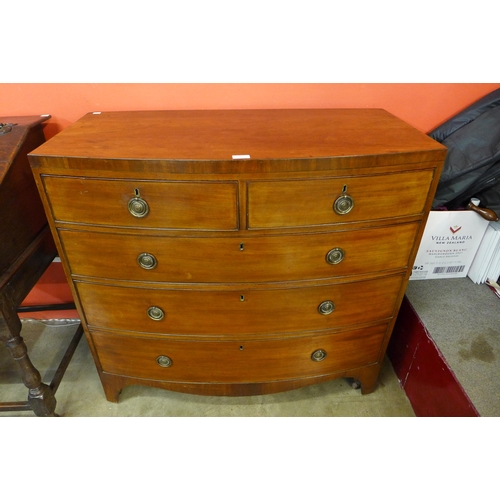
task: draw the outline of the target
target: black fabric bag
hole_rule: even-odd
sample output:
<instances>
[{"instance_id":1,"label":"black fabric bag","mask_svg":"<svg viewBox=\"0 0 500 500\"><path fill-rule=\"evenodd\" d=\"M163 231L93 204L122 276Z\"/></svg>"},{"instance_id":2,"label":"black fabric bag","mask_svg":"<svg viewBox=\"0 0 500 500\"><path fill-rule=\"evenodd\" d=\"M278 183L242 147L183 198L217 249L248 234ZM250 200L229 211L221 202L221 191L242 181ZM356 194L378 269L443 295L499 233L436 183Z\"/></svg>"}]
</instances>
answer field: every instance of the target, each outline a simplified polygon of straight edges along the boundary
<instances>
[{"instance_id":1,"label":"black fabric bag","mask_svg":"<svg viewBox=\"0 0 500 500\"><path fill-rule=\"evenodd\" d=\"M500 87L476 102L429 133L429 136L447 147L448 152L433 204L433 208L445 207L451 210L466 206L472 197L479 198L481 207L490 208L500 215Z\"/></svg>"}]
</instances>

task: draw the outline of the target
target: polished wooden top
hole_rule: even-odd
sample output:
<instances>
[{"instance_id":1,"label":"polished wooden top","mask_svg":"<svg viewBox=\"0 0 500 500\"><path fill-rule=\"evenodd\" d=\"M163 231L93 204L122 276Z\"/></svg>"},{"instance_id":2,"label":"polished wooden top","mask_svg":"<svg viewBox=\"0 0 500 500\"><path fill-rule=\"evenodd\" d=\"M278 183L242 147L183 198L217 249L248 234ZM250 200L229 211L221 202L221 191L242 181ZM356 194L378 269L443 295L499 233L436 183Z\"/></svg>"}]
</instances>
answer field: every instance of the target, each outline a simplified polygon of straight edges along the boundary
<instances>
[{"instance_id":1,"label":"polished wooden top","mask_svg":"<svg viewBox=\"0 0 500 500\"><path fill-rule=\"evenodd\" d=\"M281 159L285 160L342 157L373 157L373 164L398 155L414 157L411 161L435 161L444 159L446 148L383 109L277 109L272 110L196 110L138 111L89 113L36 150L32 155L82 158L151 160L158 159L168 159L176 161L196 160L215 161L242 161L233 155L248 155L251 160Z\"/></svg>"}]
</instances>

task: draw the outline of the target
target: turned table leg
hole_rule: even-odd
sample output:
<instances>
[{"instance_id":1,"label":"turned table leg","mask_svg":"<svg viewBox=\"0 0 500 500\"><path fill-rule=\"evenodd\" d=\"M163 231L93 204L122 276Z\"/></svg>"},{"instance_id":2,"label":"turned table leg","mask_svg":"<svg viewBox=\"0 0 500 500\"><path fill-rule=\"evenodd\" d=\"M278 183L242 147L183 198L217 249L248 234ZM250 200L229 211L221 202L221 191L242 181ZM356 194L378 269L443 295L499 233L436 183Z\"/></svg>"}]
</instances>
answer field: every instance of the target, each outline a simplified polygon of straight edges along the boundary
<instances>
[{"instance_id":1,"label":"turned table leg","mask_svg":"<svg viewBox=\"0 0 500 500\"><path fill-rule=\"evenodd\" d=\"M49 386L42 383L40 374L33 365L28 355L27 348L22 337L18 336L4 342L13 358L18 364L24 385L29 389L28 400L32 409L37 416L55 416L54 412L56 405L56 401Z\"/></svg>"},{"instance_id":2,"label":"turned table leg","mask_svg":"<svg viewBox=\"0 0 500 500\"><path fill-rule=\"evenodd\" d=\"M21 374L24 385L29 389L28 398L28 402L35 415L40 416L56 416L54 411L56 406L56 400L50 387L42 382L40 374L33 365L28 355L27 348L20 334L21 328L21 322L17 315L4 311L0 311L0 338L5 344L14 360L16 361L21 371Z\"/></svg>"}]
</instances>

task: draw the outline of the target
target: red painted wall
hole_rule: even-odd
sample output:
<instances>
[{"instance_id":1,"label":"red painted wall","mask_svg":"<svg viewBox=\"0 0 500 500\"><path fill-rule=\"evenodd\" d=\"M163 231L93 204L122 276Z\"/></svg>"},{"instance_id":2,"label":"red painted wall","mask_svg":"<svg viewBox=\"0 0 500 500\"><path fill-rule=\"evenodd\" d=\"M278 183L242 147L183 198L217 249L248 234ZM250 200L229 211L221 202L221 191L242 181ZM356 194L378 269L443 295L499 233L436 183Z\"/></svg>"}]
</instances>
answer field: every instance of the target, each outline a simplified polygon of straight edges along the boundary
<instances>
[{"instance_id":1,"label":"red painted wall","mask_svg":"<svg viewBox=\"0 0 500 500\"><path fill-rule=\"evenodd\" d=\"M350 108L384 108L423 132L427 133L462 109L488 93L500 87L500 83L469 84L451 83L431 83L373 84L367 83L345 84L153 84L104 83L93 84L12 83L0 85L0 115L5 116L47 114L53 115L45 126L46 137L50 138L88 112L99 111L151 109L224 109L247 108ZM69 289L62 279L59 265L53 265L27 299L28 303L66 302ZM69 313L56 313L66 318Z\"/></svg>"}]
</instances>

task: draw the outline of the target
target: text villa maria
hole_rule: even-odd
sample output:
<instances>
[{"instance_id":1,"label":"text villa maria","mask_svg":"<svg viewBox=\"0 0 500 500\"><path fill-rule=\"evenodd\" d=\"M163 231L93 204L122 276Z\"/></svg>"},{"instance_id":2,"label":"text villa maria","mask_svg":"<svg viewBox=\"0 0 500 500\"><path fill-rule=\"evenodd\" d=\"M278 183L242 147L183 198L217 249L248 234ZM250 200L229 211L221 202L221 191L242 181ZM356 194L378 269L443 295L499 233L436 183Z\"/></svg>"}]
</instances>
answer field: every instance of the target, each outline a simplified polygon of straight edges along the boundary
<instances>
[{"instance_id":1,"label":"text villa maria","mask_svg":"<svg viewBox=\"0 0 500 500\"><path fill-rule=\"evenodd\" d=\"M439 243L443 244L446 243L450 244L457 243L463 243L468 240L472 240L473 239L472 235L468 235L458 236L452 235L454 236L432 236L432 241L434 241L439 244Z\"/></svg>"}]
</instances>

